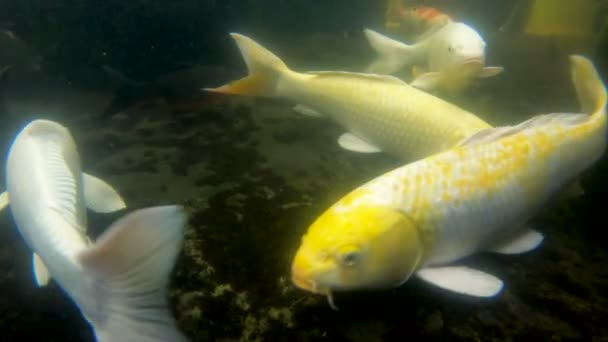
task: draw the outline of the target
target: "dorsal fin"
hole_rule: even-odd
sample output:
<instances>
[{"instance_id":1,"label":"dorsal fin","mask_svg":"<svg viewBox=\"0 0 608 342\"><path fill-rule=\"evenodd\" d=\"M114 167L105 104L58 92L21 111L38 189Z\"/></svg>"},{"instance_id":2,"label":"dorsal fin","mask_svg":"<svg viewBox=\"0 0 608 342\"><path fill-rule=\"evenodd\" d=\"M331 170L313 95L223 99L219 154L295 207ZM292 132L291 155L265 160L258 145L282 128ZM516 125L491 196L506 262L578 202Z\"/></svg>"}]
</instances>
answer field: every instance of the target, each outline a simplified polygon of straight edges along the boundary
<instances>
[{"instance_id":1,"label":"dorsal fin","mask_svg":"<svg viewBox=\"0 0 608 342\"><path fill-rule=\"evenodd\" d=\"M566 126L575 125L581 124L589 119L589 115L580 113L554 113L550 114L546 114L534 116L531 118L513 127L527 128L541 126L548 124L558 124Z\"/></svg>"},{"instance_id":2,"label":"dorsal fin","mask_svg":"<svg viewBox=\"0 0 608 342\"><path fill-rule=\"evenodd\" d=\"M495 141L504 137L516 134L525 130L546 125L553 124L566 126L575 125L582 123L589 119L589 116L585 114L573 113L554 113L535 116L514 126L506 126L483 129L460 141L457 145L462 146Z\"/></svg>"},{"instance_id":3,"label":"dorsal fin","mask_svg":"<svg viewBox=\"0 0 608 342\"><path fill-rule=\"evenodd\" d=\"M605 115L605 109L608 98L604 84L591 61L585 57L578 55L570 55L571 71L571 77L574 84L579 102L583 113L559 113L539 115L533 117L517 125L483 130L472 135L464 139L457 144L460 146L492 141L505 136L515 134L526 129L547 125L556 125L569 126L581 124L591 119Z\"/></svg>"},{"instance_id":4,"label":"dorsal fin","mask_svg":"<svg viewBox=\"0 0 608 342\"><path fill-rule=\"evenodd\" d=\"M389 75L378 74L370 73L364 73L341 71L310 71L306 74L316 75L321 77L325 76L332 77L344 77L361 78L378 81L387 82L395 84L407 85L407 83L397 77Z\"/></svg>"},{"instance_id":5,"label":"dorsal fin","mask_svg":"<svg viewBox=\"0 0 608 342\"><path fill-rule=\"evenodd\" d=\"M513 134L518 131L514 130L515 126L507 126L503 127L500 127L483 129L465 138L458 143L457 146L468 146L476 144L481 144L486 143L497 140L502 137Z\"/></svg>"}]
</instances>

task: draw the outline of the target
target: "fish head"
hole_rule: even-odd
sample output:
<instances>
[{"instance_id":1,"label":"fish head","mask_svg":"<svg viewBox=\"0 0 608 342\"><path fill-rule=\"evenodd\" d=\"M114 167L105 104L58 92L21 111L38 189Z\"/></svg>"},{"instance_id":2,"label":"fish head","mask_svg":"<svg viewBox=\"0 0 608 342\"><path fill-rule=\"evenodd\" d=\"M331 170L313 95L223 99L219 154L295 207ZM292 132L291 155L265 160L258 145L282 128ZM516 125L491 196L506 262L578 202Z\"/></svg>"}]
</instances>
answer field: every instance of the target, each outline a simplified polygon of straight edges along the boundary
<instances>
[{"instance_id":1,"label":"fish head","mask_svg":"<svg viewBox=\"0 0 608 342\"><path fill-rule=\"evenodd\" d=\"M71 140L71 135L68 129L64 126L57 122L45 119L35 119L30 122L23 128L23 132L24 132L31 136L38 137L58 136L66 140Z\"/></svg>"},{"instance_id":2,"label":"fish head","mask_svg":"<svg viewBox=\"0 0 608 342\"><path fill-rule=\"evenodd\" d=\"M485 53L486 43L480 35L475 30L464 24L454 24L446 33L438 47L444 57L444 63L452 67L477 67L481 68L485 63Z\"/></svg>"},{"instance_id":3,"label":"fish head","mask_svg":"<svg viewBox=\"0 0 608 342\"><path fill-rule=\"evenodd\" d=\"M35 119L27 124L18 135L18 139L31 139L39 142L40 144L47 145L51 143L55 143L61 146L61 152L65 162L73 175L80 173L81 167L81 161L77 146L73 137L68 128L57 122L45 119Z\"/></svg>"},{"instance_id":4,"label":"fish head","mask_svg":"<svg viewBox=\"0 0 608 342\"><path fill-rule=\"evenodd\" d=\"M331 294L338 291L361 290L394 287L406 281L417 267L422 256L422 245L416 224L405 214L387 205L373 203L356 197L363 195L356 191L345 197L326 211L314 221L302 239L301 243L293 258L291 272L292 282L300 289L327 296L331 304Z\"/></svg>"}]
</instances>

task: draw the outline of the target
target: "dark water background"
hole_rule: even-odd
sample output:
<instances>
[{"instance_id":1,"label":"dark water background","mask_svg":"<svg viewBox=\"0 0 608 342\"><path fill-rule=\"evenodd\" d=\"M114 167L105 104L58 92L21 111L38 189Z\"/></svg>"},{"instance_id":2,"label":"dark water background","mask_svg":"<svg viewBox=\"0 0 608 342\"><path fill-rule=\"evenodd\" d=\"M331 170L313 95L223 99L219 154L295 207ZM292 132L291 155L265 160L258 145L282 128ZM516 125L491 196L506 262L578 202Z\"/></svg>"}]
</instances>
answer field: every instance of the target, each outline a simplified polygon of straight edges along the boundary
<instances>
[{"instance_id":1,"label":"dark water background","mask_svg":"<svg viewBox=\"0 0 608 342\"><path fill-rule=\"evenodd\" d=\"M217 86L244 74L244 64L228 32L244 33L270 48L296 70L361 70L374 57L360 31L365 27L382 30L385 1L277 1L37 1L0 1L0 28L12 31L20 40L0 38L0 63L17 65L0 85L4 106L1 113L0 151L6 151L14 135L30 119L42 117L58 121L69 127L78 143L85 171L103 177L123 195L130 209L172 203L185 204L191 212L185 247L174 272L171 295L173 309L182 329L194 341L389 341L420 340L505 341L528 339L563 341L607 341L608 279L605 231L606 159L601 160L581 178L587 195L563 204L539 216L533 224L548 237L539 249L521 256L478 255L466 261L505 279L505 291L493 300L466 299L413 281L397 289L379 292L344 294L335 298L342 311L332 311L323 299L297 290L289 283L289 263L302 234L315 217L349 190L402 162L383 155L359 155L340 149L335 142L342 129L325 121L296 115L291 104L280 100L212 96L198 91L203 86ZM471 94L450 100L495 124L515 123L538 113L579 111L569 77L566 55L575 50L559 49L551 39L531 39L497 31L509 14L513 1L425 1L463 19L479 30L488 42L488 61L505 67L505 75L489 80ZM8 211L0 213L0 341L91 341L91 333L70 300L53 284L39 290L33 282L29 251L18 235ZM94 237L124 212L108 215L89 214L90 234ZM606 50L595 50L591 55L603 71ZM107 65L123 75L105 72L102 67Z\"/></svg>"}]
</instances>

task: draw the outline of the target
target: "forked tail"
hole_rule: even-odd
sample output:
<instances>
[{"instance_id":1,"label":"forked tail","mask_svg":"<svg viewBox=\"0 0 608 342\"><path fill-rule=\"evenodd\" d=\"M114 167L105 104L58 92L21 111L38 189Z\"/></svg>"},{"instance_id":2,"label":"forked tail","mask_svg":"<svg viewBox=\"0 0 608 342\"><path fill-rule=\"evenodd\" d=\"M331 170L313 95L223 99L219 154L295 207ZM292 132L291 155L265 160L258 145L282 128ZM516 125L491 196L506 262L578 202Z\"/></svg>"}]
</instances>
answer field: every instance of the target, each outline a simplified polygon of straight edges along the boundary
<instances>
[{"instance_id":1,"label":"forked tail","mask_svg":"<svg viewBox=\"0 0 608 342\"><path fill-rule=\"evenodd\" d=\"M607 95L605 85L592 62L586 57L579 55L570 55L571 69L571 75L582 111L592 115L592 120L597 120L606 121L606 113Z\"/></svg>"},{"instance_id":2,"label":"forked tail","mask_svg":"<svg viewBox=\"0 0 608 342\"><path fill-rule=\"evenodd\" d=\"M245 77L216 88L206 88L203 90L228 94L233 94L257 96L271 96L275 95L277 83L283 73L290 71L284 62L270 51L252 39L244 35L236 33L230 33L231 37L235 40L248 69L249 74Z\"/></svg>"},{"instance_id":3,"label":"forked tail","mask_svg":"<svg viewBox=\"0 0 608 342\"><path fill-rule=\"evenodd\" d=\"M187 341L186 337L177 328L169 307L167 293L172 269L182 246L186 220L186 215L180 206L162 206L138 210L119 219L87 250L81 253L78 258L91 282L91 293L81 307L83 313L92 324L98 341L119 342Z\"/></svg>"},{"instance_id":4,"label":"forked tail","mask_svg":"<svg viewBox=\"0 0 608 342\"><path fill-rule=\"evenodd\" d=\"M407 65L411 63L413 58L414 46L406 44L390 38L370 29L365 29L364 33L368 40L370 45L377 55L376 59L370 64L366 71L371 73L386 74L392 74L397 72Z\"/></svg>"}]
</instances>

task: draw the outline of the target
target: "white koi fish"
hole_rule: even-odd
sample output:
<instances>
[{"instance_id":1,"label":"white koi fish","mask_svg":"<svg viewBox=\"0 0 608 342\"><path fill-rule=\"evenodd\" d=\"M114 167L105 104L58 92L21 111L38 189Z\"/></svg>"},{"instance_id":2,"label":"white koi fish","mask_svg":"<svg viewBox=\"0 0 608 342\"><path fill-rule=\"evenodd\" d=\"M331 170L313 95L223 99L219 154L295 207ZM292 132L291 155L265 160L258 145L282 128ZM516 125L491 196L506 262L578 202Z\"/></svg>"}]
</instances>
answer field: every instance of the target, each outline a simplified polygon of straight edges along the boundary
<instances>
[{"instance_id":1,"label":"white koi fish","mask_svg":"<svg viewBox=\"0 0 608 342\"><path fill-rule=\"evenodd\" d=\"M177 329L168 306L167 290L170 272L181 248L186 217L179 206L162 206L138 210L117 220L95 242L91 242L86 233L86 206L97 212L111 212L127 207L119 195L106 183L81 171L80 158L73 138L66 128L55 122L44 120L34 120L24 127L15 139L8 154L6 169L6 182L8 190L0 196L0 206L9 206L20 234L33 253L32 263L37 284L43 287L52 278L75 303L84 317L90 324L98 341L118 342L145 341L187 341Z\"/></svg>"},{"instance_id":2,"label":"white koi fish","mask_svg":"<svg viewBox=\"0 0 608 342\"><path fill-rule=\"evenodd\" d=\"M463 23L457 22L449 22L438 29L419 39L415 44L409 45L366 28L364 32L371 46L376 51L378 58L368 67L367 72L386 74L393 74L406 67L417 65L413 80L410 84L414 87L428 91L433 91L438 89L453 93L457 93L469 88L476 79L491 77L503 72L503 68L485 66L485 53L486 43L476 30Z\"/></svg>"}]
</instances>

